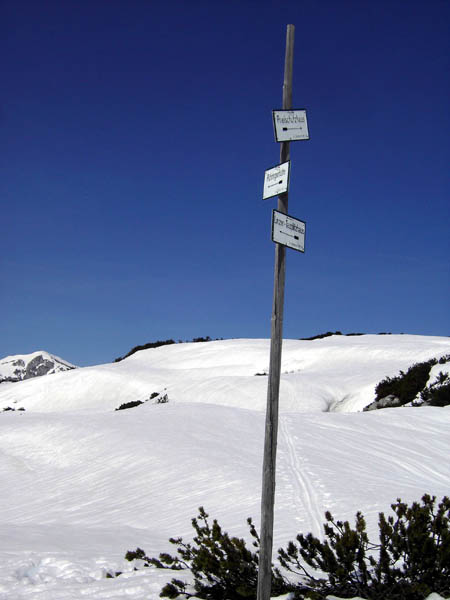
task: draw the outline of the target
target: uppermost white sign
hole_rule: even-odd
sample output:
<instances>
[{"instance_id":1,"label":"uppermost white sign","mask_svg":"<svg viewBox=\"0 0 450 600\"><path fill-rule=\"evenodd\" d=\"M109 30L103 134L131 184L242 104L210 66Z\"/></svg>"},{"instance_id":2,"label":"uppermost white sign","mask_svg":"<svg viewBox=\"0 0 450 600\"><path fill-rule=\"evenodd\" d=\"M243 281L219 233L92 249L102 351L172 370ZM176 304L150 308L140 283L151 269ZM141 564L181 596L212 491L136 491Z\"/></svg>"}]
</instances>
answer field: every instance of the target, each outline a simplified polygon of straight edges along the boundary
<instances>
[{"instance_id":1,"label":"uppermost white sign","mask_svg":"<svg viewBox=\"0 0 450 600\"><path fill-rule=\"evenodd\" d=\"M277 142L304 140L309 139L309 136L305 109L297 109L293 110L272 110L275 136Z\"/></svg>"}]
</instances>

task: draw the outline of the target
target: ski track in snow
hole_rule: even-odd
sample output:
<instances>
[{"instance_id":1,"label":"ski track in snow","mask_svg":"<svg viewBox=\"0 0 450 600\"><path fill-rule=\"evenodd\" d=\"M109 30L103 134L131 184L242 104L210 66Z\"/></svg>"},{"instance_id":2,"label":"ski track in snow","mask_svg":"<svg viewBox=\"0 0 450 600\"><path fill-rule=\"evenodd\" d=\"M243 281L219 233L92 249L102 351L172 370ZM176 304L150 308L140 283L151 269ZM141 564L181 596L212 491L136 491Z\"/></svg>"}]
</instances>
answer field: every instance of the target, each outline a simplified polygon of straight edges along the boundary
<instances>
[{"instance_id":1,"label":"ski track in snow","mask_svg":"<svg viewBox=\"0 0 450 600\"><path fill-rule=\"evenodd\" d=\"M322 514L319 508L322 504L319 500L314 483L308 473L308 467L306 459L301 460L299 451L295 444L296 437L292 432L292 422L288 416L281 416L279 422L281 436L287 450L287 456L291 479L294 488L293 499L293 503L296 507L295 512L301 514L307 513L310 517L311 521L312 533L317 536L321 534L322 530Z\"/></svg>"}]
</instances>

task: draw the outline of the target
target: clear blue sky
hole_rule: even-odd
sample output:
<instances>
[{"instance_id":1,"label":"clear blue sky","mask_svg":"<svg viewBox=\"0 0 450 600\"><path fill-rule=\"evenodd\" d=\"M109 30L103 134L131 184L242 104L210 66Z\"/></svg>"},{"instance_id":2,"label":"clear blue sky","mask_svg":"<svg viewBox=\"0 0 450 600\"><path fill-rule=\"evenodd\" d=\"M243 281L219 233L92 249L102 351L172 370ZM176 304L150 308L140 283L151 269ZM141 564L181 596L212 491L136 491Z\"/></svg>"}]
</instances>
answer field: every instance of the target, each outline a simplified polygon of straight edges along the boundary
<instances>
[{"instance_id":1,"label":"clear blue sky","mask_svg":"<svg viewBox=\"0 0 450 600\"><path fill-rule=\"evenodd\" d=\"M288 213L307 222L305 255L288 250L286 285L284 337L300 338L329 330L449 335L449 82L448 75L450 2L438 0L161 1L157 0L3 0L0 11L1 93L0 97L1 295L0 356L45 349L79 365L106 363L138 344L166 338L186 340L196 337L270 337L274 252L270 234L271 213L277 199L262 201L263 171L279 162L279 147L274 138L270 111L281 106L286 25L295 24L293 105L307 110L311 140L291 144L292 167Z\"/></svg>"}]
</instances>

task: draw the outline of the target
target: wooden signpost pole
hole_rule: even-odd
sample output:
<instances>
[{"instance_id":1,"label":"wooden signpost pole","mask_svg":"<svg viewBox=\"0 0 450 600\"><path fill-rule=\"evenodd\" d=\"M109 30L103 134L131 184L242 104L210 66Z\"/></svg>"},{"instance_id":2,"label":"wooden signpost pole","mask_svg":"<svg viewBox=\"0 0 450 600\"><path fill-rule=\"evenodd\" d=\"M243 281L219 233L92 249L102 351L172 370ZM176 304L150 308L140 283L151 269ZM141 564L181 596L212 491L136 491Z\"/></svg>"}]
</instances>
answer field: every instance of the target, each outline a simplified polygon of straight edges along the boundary
<instances>
[{"instance_id":1,"label":"wooden signpost pole","mask_svg":"<svg viewBox=\"0 0 450 600\"><path fill-rule=\"evenodd\" d=\"M278 411L282 344L282 334L284 299L286 247L280 244L275 244L274 292L271 325L271 339L266 418L261 508L261 529L257 600L270 600L274 512L276 459L278 422ZM283 92L283 109L288 110L292 108L292 80L294 37L294 25L288 25L287 29ZM290 142L281 142L280 157L280 163L288 162L290 155ZM288 191L278 196L278 211L287 214L288 208Z\"/></svg>"}]
</instances>

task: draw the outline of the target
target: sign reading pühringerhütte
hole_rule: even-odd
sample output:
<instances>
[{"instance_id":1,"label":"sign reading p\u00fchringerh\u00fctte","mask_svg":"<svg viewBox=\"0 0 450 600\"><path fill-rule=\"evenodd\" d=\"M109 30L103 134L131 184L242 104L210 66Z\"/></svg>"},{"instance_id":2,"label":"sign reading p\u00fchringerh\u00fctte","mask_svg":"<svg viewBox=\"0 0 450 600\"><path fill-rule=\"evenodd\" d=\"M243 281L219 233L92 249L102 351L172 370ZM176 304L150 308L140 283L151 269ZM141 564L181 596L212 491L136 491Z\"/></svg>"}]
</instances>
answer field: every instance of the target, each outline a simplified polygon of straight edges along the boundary
<instances>
[{"instance_id":1,"label":"sign reading p\u00fchringerh\u00fctte","mask_svg":"<svg viewBox=\"0 0 450 600\"><path fill-rule=\"evenodd\" d=\"M273 210L272 219L272 240L275 242L291 248L304 253L305 239L305 234L306 224L302 221L275 210Z\"/></svg>"},{"instance_id":2,"label":"sign reading p\u00fchringerh\u00fctte","mask_svg":"<svg viewBox=\"0 0 450 600\"><path fill-rule=\"evenodd\" d=\"M263 194L263 199L267 199L277 195L288 192L290 171L290 161L280 164L265 171Z\"/></svg>"},{"instance_id":3,"label":"sign reading p\u00fchringerh\u00fctte","mask_svg":"<svg viewBox=\"0 0 450 600\"><path fill-rule=\"evenodd\" d=\"M302 140L309 140L309 135L305 109L295 109L293 110L272 110L275 136L276 142L286 142Z\"/></svg>"}]
</instances>

